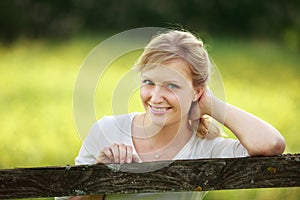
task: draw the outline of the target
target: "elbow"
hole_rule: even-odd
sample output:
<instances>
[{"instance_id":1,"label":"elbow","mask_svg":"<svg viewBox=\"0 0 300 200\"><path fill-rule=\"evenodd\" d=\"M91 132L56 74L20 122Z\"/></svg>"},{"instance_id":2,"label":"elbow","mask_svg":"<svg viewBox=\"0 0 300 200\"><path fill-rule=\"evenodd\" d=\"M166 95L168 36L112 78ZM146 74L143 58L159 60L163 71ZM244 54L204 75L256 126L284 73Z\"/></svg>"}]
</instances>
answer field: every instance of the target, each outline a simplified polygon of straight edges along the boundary
<instances>
[{"instance_id":1,"label":"elbow","mask_svg":"<svg viewBox=\"0 0 300 200\"><path fill-rule=\"evenodd\" d=\"M273 146L274 155L281 154L285 151L286 145L285 139L282 137L280 137L280 139L279 137Z\"/></svg>"},{"instance_id":2,"label":"elbow","mask_svg":"<svg viewBox=\"0 0 300 200\"><path fill-rule=\"evenodd\" d=\"M250 156L273 156L281 154L285 151L286 145L285 139L280 135L280 136L274 138L273 140L269 140L268 142L264 142L258 146L254 147L256 148L251 148L248 152Z\"/></svg>"}]
</instances>

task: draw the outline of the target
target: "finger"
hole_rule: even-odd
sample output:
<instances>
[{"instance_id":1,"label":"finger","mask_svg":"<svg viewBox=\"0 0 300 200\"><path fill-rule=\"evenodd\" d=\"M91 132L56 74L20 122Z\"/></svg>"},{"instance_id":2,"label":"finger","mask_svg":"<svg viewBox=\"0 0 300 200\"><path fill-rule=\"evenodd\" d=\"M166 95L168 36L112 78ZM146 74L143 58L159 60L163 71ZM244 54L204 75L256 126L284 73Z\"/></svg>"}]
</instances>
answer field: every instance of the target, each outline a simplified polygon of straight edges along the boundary
<instances>
[{"instance_id":1,"label":"finger","mask_svg":"<svg viewBox=\"0 0 300 200\"><path fill-rule=\"evenodd\" d=\"M97 163L112 163L113 161L113 155L109 147L104 147L100 152L98 157L97 159Z\"/></svg>"},{"instance_id":2,"label":"finger","mask_svg":"<svg viewBox=\"0 0 300 200\"><path fill-rule=\"evenodd\" d=\"M110 147L111 150L113 154L113 157L114 163L119 163L119 145L117 144L112 144Z\"/></svg>"},{"instance_id":3,"label":"finger","mask_svg":"<svg viewBox=\"0 0 300 200\"><path fill-rule=\"evenodd\" d=\"M113 154L110 148L109 147L105 147L103 152L106 157L112 162L113 160Z\"/></svg>"},{"instance_id":4,"label":"finger","mask_svg":"<svg viewBox=\"0 0 300 200\"><path fill-rule=\"evenodd\" d=\"M119 144L119 154L120 164L121 164L125 163L127 151L126 153L126 146L123 144Z\"/></svg>"},{"instance_id":5,"label":"finger","mask_svg":"<svg viewBox=\"0 0 300 200\"><path fill-rule=\"evenodd\" d=\"M137 155L134 154L132 157L133 157L133 162L137 163L141 163L143 161L141 160L140 159Z\"/></svg>"},{"instance_id":6,"label":"finger","mask_svg":"<svg viewBox=\"0 0 300 200\"><path fill-rule=\"evenodd\" d=\"M131 163L133 159L132 157L133 149L132 147L128 145L127 147L126 145L127 158L126 162L129 163Z\"/></svg>"}]
</instances>

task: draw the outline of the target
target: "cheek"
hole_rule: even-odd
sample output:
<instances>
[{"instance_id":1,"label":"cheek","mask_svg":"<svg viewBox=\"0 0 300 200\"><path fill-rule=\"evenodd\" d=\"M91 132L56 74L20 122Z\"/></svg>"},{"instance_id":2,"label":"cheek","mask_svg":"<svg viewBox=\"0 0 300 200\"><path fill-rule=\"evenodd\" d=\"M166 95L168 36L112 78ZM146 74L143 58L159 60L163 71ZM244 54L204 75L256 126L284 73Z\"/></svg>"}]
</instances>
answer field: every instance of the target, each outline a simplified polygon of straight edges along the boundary
<instances>
[{"instance_id":1,"label":"cheek","mask_svg":"<svg viewBox=\"0 0 300 200\"><path fill-rule=\"evenodd\" d=\"M183 93L177 96L177 102L179 103L182 110L186 110L185 111L190 109L190 106L193 100L193 95L189 93Z\"/></svg>"},{"instance_id":2,"label":"cheek","mask_svg":"<svg viewBox=\"0 0 300 200\"><path fill-rule=\"evenodd\" d=\"M151 99L150 95L150 91L144 87L140 87L140 98L144 105L144 102L149 100L150 97Z\"/></svg>"},{"instance_id":3,"label":"cheek","mask_svg":"<svg viewBox=\"0 0 300 200\"><path fill-rule=\"evenodd\" d=\"M180 93L176 92L178 93L171 93L169 94L167 99L168 103L172 105L174 108L175 106L177 110L183 110L181 111L185 112L185 110L187 110L189 106L189 103L190 99L188 95L187 97L187 93Z\"/></svg>"}]
</instances>

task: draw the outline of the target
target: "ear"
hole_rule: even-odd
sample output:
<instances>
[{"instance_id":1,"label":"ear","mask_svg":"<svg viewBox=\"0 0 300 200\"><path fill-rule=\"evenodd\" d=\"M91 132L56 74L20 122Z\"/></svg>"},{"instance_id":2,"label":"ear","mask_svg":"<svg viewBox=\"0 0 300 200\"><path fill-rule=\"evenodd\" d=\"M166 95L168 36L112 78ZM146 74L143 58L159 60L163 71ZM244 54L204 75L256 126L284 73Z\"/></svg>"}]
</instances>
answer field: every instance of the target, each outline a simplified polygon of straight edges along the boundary
<instances>
[{"instance_id":1,"label":"ear","mask_svg":"<svg viewBox=\"0 0 300 200\"><path fill-rule=\"evenodd\" d=\"M193 102L194 102L198 101L202 94L203 94L204 90L205 85L204 87L203 85L201 86L200 86L196 88L194 88L194 95Z\"/></svg>"}]
</instances>

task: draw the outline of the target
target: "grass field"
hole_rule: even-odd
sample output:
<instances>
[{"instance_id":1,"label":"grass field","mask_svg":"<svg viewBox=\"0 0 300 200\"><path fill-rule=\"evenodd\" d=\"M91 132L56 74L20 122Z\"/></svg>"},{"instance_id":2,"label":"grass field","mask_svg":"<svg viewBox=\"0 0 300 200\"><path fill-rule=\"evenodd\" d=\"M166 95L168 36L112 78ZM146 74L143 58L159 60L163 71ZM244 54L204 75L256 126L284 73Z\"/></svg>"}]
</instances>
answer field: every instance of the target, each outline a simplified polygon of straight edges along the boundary
<instances>
[{"instance_id":1,"label":"grass field","mask_svg":"<svg viewBox=\"0 0 300 200\"><path fill-rule=\"evenodd\" d=\"M72 164L81 144L81 138L77 133L73 118L72 103L72 97L74 84L81 65L88 54L104 37L88 36L79 36L66 41L41 40L29 41L22 38L10 45L0 45L0 136L0 168L6 168ZM298 121L300 114L299 92L300 80L299 52L293 52L281 45L270 41L253 40L247 41L236 39L215 38L211 42L209 49L210 54L217 66L222 76L226 97L226 101L244 109L268 121L280 130L286 139L287 144L286 153L293 153L300 152L299 139L300 124ZM96 113L98 118L112 113L111 106L111 92L115 85L114 81L118 81L132 65L134 60L138 54L135 52L114 62L112 67L107 70L100 82L95 95L95 102ZM300 189L290 189L247 190L210 192L206 199L275 199L300 199ZM141 110L136 93L130 101L129 111ZM99 92L103 85L106 89ZM233 136L228 132L229 137Z\"/></svg>"}]
</instances>

